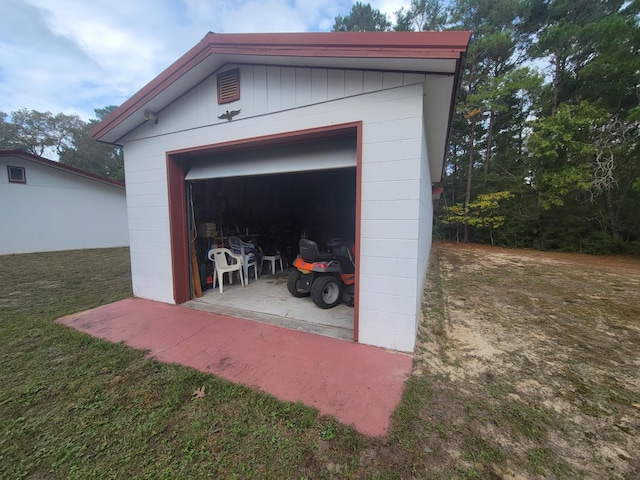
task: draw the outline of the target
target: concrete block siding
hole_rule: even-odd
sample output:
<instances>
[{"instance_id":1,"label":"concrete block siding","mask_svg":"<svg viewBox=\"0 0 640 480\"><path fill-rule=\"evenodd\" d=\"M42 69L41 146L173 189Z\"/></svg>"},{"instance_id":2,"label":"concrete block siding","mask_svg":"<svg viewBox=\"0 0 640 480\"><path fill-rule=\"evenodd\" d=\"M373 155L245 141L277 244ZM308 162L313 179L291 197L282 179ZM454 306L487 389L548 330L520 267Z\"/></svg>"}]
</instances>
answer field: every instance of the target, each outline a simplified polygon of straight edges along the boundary
<instances>
[{"instance_id":1,"label":"concrete block siding","mask_svg":"<svg viewBox=\"0 0 640 480\"><path fill-rule=\"evenodd\" d=\"M236 105L218 106L215 100L215 76L204 82L159 114L160 123L147 122L123 140L128 197L133 287L136 296L173 304L166 170L166 153L180 149L352 122L362 122L362 157L359 339L363 343L409 351L413 349L431 236L431 175L429 170L423 107L425 75L391 73L274 67L241 66L242 100ZM231 122L217 120L218 110L239 109L242 113Z\"/></svg>"},{"instance_id":2,"label":"concrete block siding","mask_svg":"<svg viewBox=\"0 0 640 480\"><path fill-rule=\"evenodd\" d=\"M3 224L0 230L0 255L11 254L125 246L129 244L126 197L123 188L71 173L65 170L49 165L43 162L56 163L43 159L42 163L31 159L27 156L16 155L0 157L0 203L3 207ZM25 168L26 184L8 183L7 165Z\"/></svg>"}]
</instances>

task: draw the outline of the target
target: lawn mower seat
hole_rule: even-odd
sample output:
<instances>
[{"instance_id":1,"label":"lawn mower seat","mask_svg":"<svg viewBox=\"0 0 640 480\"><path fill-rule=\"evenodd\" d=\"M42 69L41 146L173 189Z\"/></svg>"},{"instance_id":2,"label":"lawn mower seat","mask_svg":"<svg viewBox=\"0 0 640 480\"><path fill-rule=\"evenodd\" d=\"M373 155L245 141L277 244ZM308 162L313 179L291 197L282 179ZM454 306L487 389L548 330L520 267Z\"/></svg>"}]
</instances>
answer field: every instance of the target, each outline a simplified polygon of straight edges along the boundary
<instances>
[{"instance_id":1,"label":"lawn mower seat","mask_svg":"<svg viewBox=\"0 0 640 480\"><path fill-rule=\"evenodd\" d=\"M323 260L331 260L333 257L332 253L326 252L319 252L318 246L316 242L306 239L301 239L299 242L299 248L300 254L303 259L308 262L315 262Z\"/></svg>"}]
</instances>

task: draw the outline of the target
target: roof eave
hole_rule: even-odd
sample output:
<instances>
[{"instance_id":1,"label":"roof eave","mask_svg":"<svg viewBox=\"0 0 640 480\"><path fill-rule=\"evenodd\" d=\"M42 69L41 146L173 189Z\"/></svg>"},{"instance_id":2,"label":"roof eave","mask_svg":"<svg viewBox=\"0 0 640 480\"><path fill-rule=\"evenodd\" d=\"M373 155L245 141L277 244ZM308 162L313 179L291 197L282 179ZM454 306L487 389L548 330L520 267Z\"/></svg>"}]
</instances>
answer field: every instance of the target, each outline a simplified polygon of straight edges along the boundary
<instances>
[{"instance_id":1,"label":"roof eave","mask_svg":"<svg viewBox=\"0 0 640 480\"><path fill-rule=\"evenodd\" d=\"M16 157L31 161L66 172L123 189L125 189L125 183L120 181L115 180L83 170L48 159L44 158L23 150L17 150L0 150L0 157Z\"/></svg>"},{"instance_id":2,"label":"roof eave","mask_svg":"<svg viewBox=\"0 0 640 480\"><path fill-rule=\"evenodd\" d=\"M209 33L196 45L103 120L92 128L90 133L97 140L109 143L119 142L123 135L112 136L116 127L141 109L176 81L211 55L238 57L253 55L266 56L330 58L376 58L383 59L402 58L425 59L447 59L459 62L462 54L467 50L471 32L461 31L453 32L340 32L318 33L254 34L223 34Z\"/></svg>"},{"instance_id":3,"label":"roof eave","mask_svg":"<svg viewBox=\"0 0 640 480\"><path fill-rule=\"evenodd\" d=\"M466 51L461 52L457 63L451 99L447 132L447 137L445 143L446 147L443 158L440 179L432 183L439 183L443 182L446 174L446 164L448 153L448 149L453 121L453 116L454 116L458 99L458 93L462 77L462 68L466 60Z\"/></svg>"}]
</instances>

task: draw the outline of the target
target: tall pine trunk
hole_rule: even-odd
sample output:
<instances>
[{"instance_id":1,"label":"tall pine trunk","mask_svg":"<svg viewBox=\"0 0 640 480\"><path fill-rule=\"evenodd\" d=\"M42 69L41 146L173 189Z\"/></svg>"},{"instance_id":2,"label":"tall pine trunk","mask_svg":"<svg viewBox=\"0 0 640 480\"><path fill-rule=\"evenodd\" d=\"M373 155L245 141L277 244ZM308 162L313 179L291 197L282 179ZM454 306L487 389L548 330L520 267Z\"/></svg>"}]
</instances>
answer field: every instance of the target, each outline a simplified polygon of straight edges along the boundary
<instances>
[{"instance_id":1,"label":"tall pine trunk","mask_svg":"<svg viewBox=\"0 0 640 480\"><path fill-rule=\"evenodd\" d=\"M555 58L555 67L554 71L552 85L553 83L553 92L552 105L551 116L553 116L557 113L559 100L560 80L564 66L564 62L556 53Z\"/></svg>"},{"instance_id":2,"label":"tall pine trunk","mask_svg":"<svg viewBox=\"0 0 640 480\"><path fill-rule=\"evenodd\" d=\"M488 174L491 155L491 149L492 145L493 135L495 116L493 111L490 112L488 131L487 134L487 145L485 154L484 171L484 184L486 185L487 178Z\"/></svg>"},{"instance_id":3,"label":"tall pine trunk","mask_svg":"<svg viewBox=\"0 0 640 480\"><path fill-rule=\"evenodd\" d=\"M468 212L471 196L472 177L473 167L474 148L475 136L475 130L476 120L475 115L471 120L470 147L469 150L469 159L467 173L467 180L465 200L465 213ZM469 243L469 225L466 219L464 225L464 230L463 243Z\"/></svg>"},{"instance_id":4,"label":"tall pine trunk","mask_svg":"<svg viewBox=\"0 0 640 480\"><path fill-rule=\"evenodd\" d=\"M612 235L613 239L616 243L620 240L620 236L617 223L615 211L611 194L611 189L607 188L605 193L607 208L607 213L609 218Z\"/></svg>"}]
</instances>

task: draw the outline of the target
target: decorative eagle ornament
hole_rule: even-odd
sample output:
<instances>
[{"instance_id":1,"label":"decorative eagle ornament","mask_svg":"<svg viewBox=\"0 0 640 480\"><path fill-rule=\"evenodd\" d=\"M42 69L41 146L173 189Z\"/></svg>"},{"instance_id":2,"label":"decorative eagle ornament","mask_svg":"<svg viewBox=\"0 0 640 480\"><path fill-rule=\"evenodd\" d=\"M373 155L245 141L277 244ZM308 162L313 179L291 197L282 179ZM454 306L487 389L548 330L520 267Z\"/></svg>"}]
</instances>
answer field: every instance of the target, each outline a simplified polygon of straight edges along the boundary
<instances>
[{"instance_id":1,"label":"decorative eagle ornament","mask_svg":"<svg viewBox=\"0 0 640 480\"><path fill-rule=\"evenodd\" d=\"M239 114L241 110L235 110L231 111L227 110L225 113L217 117L220 119L225 119L229 121L231 121L233 118L234 117Z\"/></svg>"}]
</instances>

